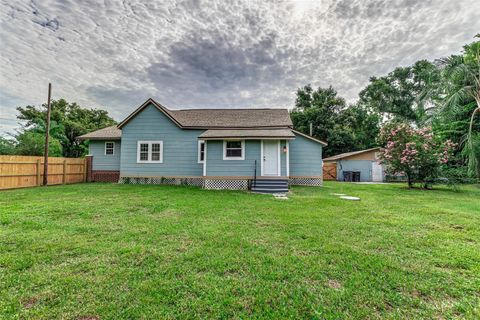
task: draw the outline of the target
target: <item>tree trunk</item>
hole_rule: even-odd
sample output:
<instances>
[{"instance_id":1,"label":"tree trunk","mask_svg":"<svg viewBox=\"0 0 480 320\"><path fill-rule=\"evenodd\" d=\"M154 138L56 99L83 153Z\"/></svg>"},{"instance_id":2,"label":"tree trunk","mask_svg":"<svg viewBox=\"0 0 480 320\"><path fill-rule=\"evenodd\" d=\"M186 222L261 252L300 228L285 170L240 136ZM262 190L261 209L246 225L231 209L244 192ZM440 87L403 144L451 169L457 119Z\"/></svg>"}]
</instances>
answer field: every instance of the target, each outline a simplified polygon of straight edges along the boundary
<instances>
[{"instance_id":1,"label":"tree trunk","mask_svg":"<svg viewBox=\"0 0 480 320\"><path fill-rule=\"evenodd\" d=\"M475 151L474 147L473 136L473 125L475 116L478 111L480 114L480 93L477 94L479 95L475 97L475 99L477 104L477 108L475 108L471 116L469 127L469 129L467 139L467 144L469 148L470 149L468 153L469 153L468 158L469 156L469 171L470 171L476 176L477 180L477 183L480 179L480 173L478 161L477 156L474 152Z\"/></svg>"},{"instance_id":2,"label":"tree trunk","mask_svg":"<svg viewBox=\"0 0 480 320\"><path fill-rule=\"evenodd\" d=\"M413 182L411 176L409 174L405 174L407 175L408 187L411 188L413 187Z\"/></svg>"}]
</instances>

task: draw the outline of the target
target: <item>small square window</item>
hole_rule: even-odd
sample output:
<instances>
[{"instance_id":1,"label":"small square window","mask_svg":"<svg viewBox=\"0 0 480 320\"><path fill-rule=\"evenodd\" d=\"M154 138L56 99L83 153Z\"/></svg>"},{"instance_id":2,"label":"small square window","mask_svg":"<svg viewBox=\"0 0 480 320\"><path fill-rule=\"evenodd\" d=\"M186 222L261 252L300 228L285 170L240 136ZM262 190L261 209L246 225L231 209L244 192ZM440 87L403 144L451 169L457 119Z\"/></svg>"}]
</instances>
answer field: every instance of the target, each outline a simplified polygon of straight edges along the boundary
<instances>
[{"instance_id":1,"label":"small square window","mask_svg":"<svg viewBox=\"0 0 480 320\"><path fill-rule=\"evenodd\" d=\"M244 160L244 142L243 140L240 140L236 141L224 141L224 160Z\"/></svg>"},{"instance_id":2,"label":"small square window","mask_svg":"<svg viewBox=\"0 0 480 320\"><path fill-rule=\"evenodd\" d=\"M105 145L105 155L114 155L114 151L115 143L113 142L106 142Z\"/></svg>"}]
</instances>

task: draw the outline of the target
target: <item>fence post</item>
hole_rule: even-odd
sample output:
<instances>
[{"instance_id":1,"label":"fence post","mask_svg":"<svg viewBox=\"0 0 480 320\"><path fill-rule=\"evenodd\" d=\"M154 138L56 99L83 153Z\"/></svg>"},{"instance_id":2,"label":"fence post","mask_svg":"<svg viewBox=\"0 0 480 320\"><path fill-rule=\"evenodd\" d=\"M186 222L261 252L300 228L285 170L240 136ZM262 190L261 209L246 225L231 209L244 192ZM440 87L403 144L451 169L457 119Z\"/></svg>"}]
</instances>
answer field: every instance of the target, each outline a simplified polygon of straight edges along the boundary
<instances>
[{"instance_id":1,"label":"fence post","mask_svg":"<svg viewBox=\"0 0 480 320\"><path fill-rule=\"evenodd\" d=\"M87 182L87 158L84 158L83 167L83 182Z\"/></svg>"},{"instance_id":2,"label":"fence post","mask_svg":"<svg viewBox=\"0 0 480 320\"><path fill-rule=\"evenodd\" d=\"M87 174L87 182L92 182L93 180L93 174L92 170L93 164L92 165L93 160L93 156L89 155L87 155L86 158L87 168L86 166Z\"/></svg>"},{"instance_id":3,"label":"fence post","mask_svg":"<svg viewBox=\"0 0 480 320\"><path fill-rule=\"evenodd\" d=\"M36 182L37 186L41 186L41 160L39 159L37 159L36 168Z\"/></svg>"},{"instance_id":4,"label":"fence post","mask_svg":"<svg viewBox=\"0 0 480 320\"><path fill-rule=\"evenodd\" d=\"M63 174L62 183L65 184L66 184L66 176L67 172L66 174L67 166L67 161L68 160L64 159L63 164Z\"/></svg>"}]
</instances>

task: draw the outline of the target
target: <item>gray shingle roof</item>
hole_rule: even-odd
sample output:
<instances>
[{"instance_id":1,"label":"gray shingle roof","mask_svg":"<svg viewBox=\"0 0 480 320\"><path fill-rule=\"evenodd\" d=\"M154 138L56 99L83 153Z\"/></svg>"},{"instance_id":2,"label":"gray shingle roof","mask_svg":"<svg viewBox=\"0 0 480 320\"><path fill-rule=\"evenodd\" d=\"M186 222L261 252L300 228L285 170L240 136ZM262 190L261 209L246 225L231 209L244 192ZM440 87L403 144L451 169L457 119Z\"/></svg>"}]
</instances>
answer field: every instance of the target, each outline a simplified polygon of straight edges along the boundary
<instances>
[{"instance_id":1,"label":"gray shingle roof","mask_svg":"<svg viewBox=\"0 0 480 320\"><path fill-rule=\"evenodd\" d=\"M325 161L332 161L341 159L356 155L371 151L376 150L381 148L377 147L376 148L372 148L363 150L345 153L340 154L326 158L322 159Z\"/></svg>"},{"instance_id":2,"label":"gray shingle roof","mask_svg":"<svg viewBox=\"0 0 480 320\"><path fill-rule=\"evenodd\" d=\"M293 125L291 121L289 113L287 109L192 109L188 110L167 110L183 127L221 128L247 128L270 127L284 127Z\"/></svg>"},{"instance_id":3,"label":"gray shingle roof","mask_svg":"<svg viewBox=\"0 0 480 320\"><path fill-rule=\"evenodd\" d=\"M295 136L290 129L209 129L201 134L199 137L201 139L209 139L232 138L276 138L291 139L295 138Z\"/></svg>"},{"instance_id":4,"label":"gray shingle roof","mask_svg":"<svg viewBox=\"0 0 480 320\"><path fill-rule=\"evenodd\" d=\"M152 104L158 109L165 114L180 127L185 128L203 128L207 129L214 128L251 128L274 127L288 127L293 125L291 121L289 113L287 109L199 109L190 109L174 110L168 109L152 99L149 99L133 112L124 120L119 125L120 128L133 118L146 107Z\"/></svg>"},{"instance_id":5,"label":"gray shingle roof","mask_svg":"<svg viewBox=\"0 0 480 320\"><path fill-rule=\"evenodd\" d=\"M117 128L116 124L115 126L110 126L102 129L91 132L78 137L78 139L83 140L103 140L108 139L117 140L121 138L121 130Z\"/></svg>"},{"instance_id":6,"label":"gray shingle roof","mask_svg":"<svg viewBox=\"0 0 480 320\"><path fill-rule=\"evenodd\" d=\"M122 126L132 119L146 107L152 104L162 112L181 128L190 129L249 129L280 128L287 129L293 126L289 113L287 109L192 109L172 110L166 108L152 99L149 99L133 112L117 126L114 126L102 129L77 137L82 140L90 139L94 140L117 139L121 139L121 130ZM290 137L291 132L285 138ZM286 134L285 130L282 134Z\"/></svg>"}]
</instances>

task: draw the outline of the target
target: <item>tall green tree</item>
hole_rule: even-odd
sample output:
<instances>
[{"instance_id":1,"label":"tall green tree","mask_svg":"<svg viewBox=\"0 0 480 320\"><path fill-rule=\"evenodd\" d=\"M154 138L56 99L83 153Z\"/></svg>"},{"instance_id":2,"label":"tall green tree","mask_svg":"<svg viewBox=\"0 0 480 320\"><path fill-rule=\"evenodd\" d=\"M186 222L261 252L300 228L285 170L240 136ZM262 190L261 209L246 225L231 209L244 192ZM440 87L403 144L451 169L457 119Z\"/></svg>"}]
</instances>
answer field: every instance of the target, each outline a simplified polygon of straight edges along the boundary
<instances>
[{"instance_id":1,"label":"tall green tree","mask_svg":"<svg viewBox=\"0 0 480 320\"><path fill-rule=\"evenodd\" d=\"M19 155L40 156L44 155L45 138L44 134L32 131L24 131L16 136L17 143L15 147L15 154ZM49 141L49 156L58 157L62 157L62 146L59 140L53 137Z\"/></svg>"},{"instance_id":2,"label":"tall green tree","mask_svg":"<svg viewBox=\"0 0 480 320\"><path fill-rule=\"evenodd\" d=\"M368 86L360 92L360 104L381 114L384 121L391 122L405 122L414 124L418 126L423 124L427 117L427 112L432 102L425 98L434 99L436 90L440 81L440 69L434 64L425 60L419 60L412 66L396 68L386 76L380 77L372 77Z\"/></svg>"},{"instance_id":3,"label":"tall green tree","mask_svg":"<svg viewBox=\"0 0 480 320\"><path fill-rule=\"evenodd\" d=\"M376 140L379 134L380 128L380 122L381 118L379 114L374 112L370 111L358 104L354 104L343 110L339 113L334 130L330 138L333 143L336 131L340 131L346 133L350 140L350 144L347 144L340 148L338 153L367 149L377 146ZM341 146L340 141L338 146Z\"/></svg>"},{"instance_id":4,"label":"tall green tree","mask_svg":"<svg viewBox=\"0 0 480 320\"><path fill-rule=\"evenodd\" d=\"M14 140L12 139L10 139L0 136L0 155L11 155L15 154L15 148L16 144Z\"/></svg>"},{"instance_id":5,"label":"tall green tree","mask_svg":"<svg viewBox=\"0 0 480 320\"><path fill-rule=\"evenodd\" d=\"M84 155L87 150L85 142L79 142L76 138L82 134L116 124L116 122L109 116L107 111L99 109L88 109L80 107L76 102L70 103L63 99L51 101L51 122L52 124L50 132L53 138L57 139L60 143L62 147L62 154L66 157L78 157ZM24 131L30 131L39 134L45 134L46 112L46 105L39 107L29 105L24 107L17 107L19 114L17 119L26 120Z\"/></svg>"},{"instance_id":6,"label":"tall green tree","mask_svg":"<svg viewBox=\"0 0 480 320\"><path fill-rule=\"evenodd\" d=\"M323 140L328 140L331 129L335 124L336 116L342 109L346 108L346 100L338 96L336 91L332 87L326 88L319 88L315 90L309 85L304 87L297 90L297 96L294 109L291 114L292 119L295 129L308 134L310 133L310 124L312 124L312 134L313 136Z\"/></svg>"},{"instance_id":7,"label":"tall green tree","mask_svg":"<svg viewBox=\"0 0 480 320\"><path fill-rule=\"evenodd\" d=\"M348 107L344 98L340 97L332 87L326 88L319 88L315 90L309 85L297 90L297 96L294 109L291 113L291 118L295 129L310 135L310 124L312 128L312 135L319 139L327 141L329 145L325 150L325 155L328 156L350 151L359 150L375 146L375 139L379 130L379 118L377 114L372 113L358 105Z\"/></svg>"},{"instance_id":8,"label":"tall green tree","mask_svg":"<svg viewBox=\"0 0 480 320\"><path fill-rule=\"evenodd\" d=\"M462 152L467 158L468 166L470 173L480 179L480 124L475 121L475 115L480 112L480 41L476 41L468 45L464 46L464 51L462 55L452 56L440 60L443 68L442 75L442 85L444 92L444 98L439 105L438 119L440 119L440 123L438 127L446 129L447 133L462 135L465 142ZM480 34L476 36L480 38Z\"/></svg>"}]
</instances>

